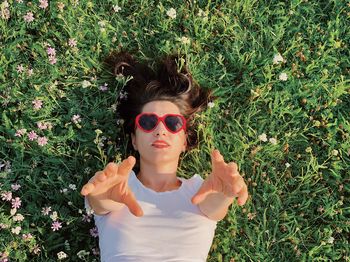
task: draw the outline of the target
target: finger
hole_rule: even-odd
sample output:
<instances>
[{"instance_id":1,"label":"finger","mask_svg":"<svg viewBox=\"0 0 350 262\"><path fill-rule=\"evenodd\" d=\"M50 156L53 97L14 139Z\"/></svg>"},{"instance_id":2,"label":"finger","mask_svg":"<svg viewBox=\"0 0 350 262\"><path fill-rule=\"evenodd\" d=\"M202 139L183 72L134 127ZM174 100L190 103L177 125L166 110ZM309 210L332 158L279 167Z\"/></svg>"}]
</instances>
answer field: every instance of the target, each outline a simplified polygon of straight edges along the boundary
<instances>
[{"instance_id":1,"label":"finger","mask_svg":"<svg viewBox=\"0 0 350 262\"><path fill-rule=\"evenodd\" d=\"M216 150L213 150L211 155L212 169L213 173L216 173L218 170L219 169L225 166L227 164L225 164L223 156L220 154L219 150L215 149Z\"/></svg>"},{"instance_id":2,"label":"finger","mask_svg":"<svg viewBox=\"0 0 350 262\"><path fill-rule=\"evenodd\" d=\"M118 173L121 175L125 176L129 175L129 174L131 171L136 162L136 160L133 156L129 156L127 159L123 160L119 167Z\"/></svg>"},{"instance_id":3,"label":"finger","mask_svg":"<svg viewBox=\"0 0 350 262\"><path fill-rule=\"evenodd\" d=\"M234 162L229 162L227 165L228 169L230 173L235 175L239 175L238 169L238 165Z\"/></svg>"},{"instance_id":4,"label":"finger","mask_svg":"<svg viewBox=\"0 0 350 262\"><path fill-rule=\"evenodd\" d=\"M236 177L235 177L233 182L232 189L233 193L235 194L239 194L240 191L244 188L245 184L244 179L240 176Z\"/></svg>"},{"instance_id":5,"label":"finger","mask_svg":"<svg viewBox=\"0 0 350 262\"><path fill-rule=\"evenodd\" d=\"M197 205L205 199L207 195L213 192L212 188L209 182L205 181L204 181L202 185L195 195L193 196L191 200L193 204Z\"/></svg>"},{"instance_id":6,"label":"finger","mask_svg":"<svg viewBox=\"0 0 350 262\"><path fill-rule=\"evenodd\" d=\"M110 177L118 173L118 165L116 163L110 162L110 164L109 162L103 171L106 175L108 177Z\"/></svg>"},{"instance_id":7,"label":"finger","mask_svg":"<svg viewBox=\"0 0 350 262\"><path fill-rule=\"evenodd\" d=\"M142 214L144 214L142 209L138 203L133 192L129 189L128 191L122 200L123 203L128 207L130 212L136 216L139 217L144 215Z\"/></svg>"},{"instance_id":8,"label":"finger","mask_svg":"<svg viewBox=\"0 0 350 262\"><path fill-rule=\"evenodd\" d=\"M246 202L249 196L248 191L248 189L246 185L245 185L239 193L239 195L237 199L237 201L238 205L243 206Z\"/></svg>"},{"instance_id":9,"label":"finger","mask_svg":"<svg viewBox=\"0 0 350 262\"><path fill-rule=\"evenodd\" d=\"M93 181L93 182L96 186L96 181L97 183L100 182L104 182L107 178L106 174L102 171L98 171L97 173L96 171L95 177Z\"/></svg>"},{"instance_id":10,"label":"finger","mask_svg":"<svg viewBox=\"0 0 350 262\"><path fill-rule=\"evenodd\" d=\"M80 193L84 196L86 196L91 193L94 189L95 187L93 183L88 183L84 185Z\"/></svg>"}]
</instances>

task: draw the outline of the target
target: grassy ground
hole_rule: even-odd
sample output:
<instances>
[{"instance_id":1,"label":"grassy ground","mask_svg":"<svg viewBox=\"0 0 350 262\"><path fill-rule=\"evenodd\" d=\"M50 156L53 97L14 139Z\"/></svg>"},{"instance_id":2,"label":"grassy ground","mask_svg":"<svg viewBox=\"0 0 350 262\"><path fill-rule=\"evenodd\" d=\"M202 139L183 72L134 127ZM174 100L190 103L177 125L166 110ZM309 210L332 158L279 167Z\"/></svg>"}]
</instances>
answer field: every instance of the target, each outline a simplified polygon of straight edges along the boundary
<instances>
[{"instance_id":1,"label":"grassy ground","mask_svg":"<svg viewBox=\"0 0 350 262\"><path fill-rule=\"evenodd\" d=\"M125 157L123 147L117 147L115 141L120 131L114 116L114 104L124 81L111 78L101 66L102 58L114 49L124 47L148 62L158 55L176 51L186 53L194 77L203 87L214 89L219 98L203 116L201 128L204 138L199 149L185 155L180 170L181 175L189 177L198 172L204 177L210 170L210 150L215 147L220 149L227 161L236 161L249 187L250 199L243 208L233 204L227 217L219 223L207 261L350 261L349 235L350 231L349 182L350 138L349 35L350 1L194 1L92 1L49 1L47 8L44 1L6 1L1 2L0 33L0 100L1 104L0 151L0 261L53 261L61 258L67 261L98 261L97 239L93 231L94 223L83 208L83 198L78 194L81 186L110 160L119 160Z\"/></svg>"}]
</instances>

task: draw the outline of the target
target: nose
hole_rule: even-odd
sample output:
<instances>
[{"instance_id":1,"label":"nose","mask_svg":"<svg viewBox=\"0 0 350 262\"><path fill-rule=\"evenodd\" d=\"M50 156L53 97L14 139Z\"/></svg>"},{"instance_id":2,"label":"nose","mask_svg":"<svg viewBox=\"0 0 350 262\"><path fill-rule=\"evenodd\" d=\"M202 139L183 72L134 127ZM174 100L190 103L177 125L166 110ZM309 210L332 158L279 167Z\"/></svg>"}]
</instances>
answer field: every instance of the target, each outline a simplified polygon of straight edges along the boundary
<instances>
[{"instance_id":1,"label":"nose","mask_svg":"<svg viewBox=\"0 0 350 262\"><path fill-rule=\"evenodd\" d=\"M160 121L157 126L154 130L155 131L153 131L156 136L161 135L165 135L167 131L166 127L165 127L163 122L161 121Z\"/></svg>"}]
</instances>

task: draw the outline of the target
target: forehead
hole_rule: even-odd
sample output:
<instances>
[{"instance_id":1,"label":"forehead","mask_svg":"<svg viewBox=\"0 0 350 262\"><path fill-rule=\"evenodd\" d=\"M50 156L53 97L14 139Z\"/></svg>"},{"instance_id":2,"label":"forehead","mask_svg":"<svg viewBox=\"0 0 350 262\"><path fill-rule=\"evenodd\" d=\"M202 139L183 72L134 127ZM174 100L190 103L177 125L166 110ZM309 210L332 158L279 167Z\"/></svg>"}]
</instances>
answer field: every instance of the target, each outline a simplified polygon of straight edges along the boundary
<instances>
[{"instance_id":1,"label":"forehead","mask_svg":"<svg viewBox=\"0 0 350 262\"><path fill-rule=\"evenodd\" d=\"M177 105L169 101L153 101L144 105L143 110L142 108L142 113L155 113L159 115L160 116L167 114L180 114L180 111Z\"/></svg>"}]
</instances>

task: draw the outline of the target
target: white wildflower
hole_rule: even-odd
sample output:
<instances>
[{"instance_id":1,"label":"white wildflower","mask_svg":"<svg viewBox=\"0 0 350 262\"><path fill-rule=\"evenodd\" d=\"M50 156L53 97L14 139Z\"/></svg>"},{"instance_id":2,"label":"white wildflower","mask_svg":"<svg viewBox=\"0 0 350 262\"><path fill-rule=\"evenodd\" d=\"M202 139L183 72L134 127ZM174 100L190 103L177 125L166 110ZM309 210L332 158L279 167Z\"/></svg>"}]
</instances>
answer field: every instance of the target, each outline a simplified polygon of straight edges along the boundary
<instances>
[{"instance_id":1,"label":"white wildflower","mask_svg":"<svg viewBox=\"0 0 350 262\"><path fill-rule=\"evenodd\" d=\"M288 75L287 74L283 72L283 74L282 72L279 76L279 80L283 81L287 81L288 77Z\"/></svg>"},{"instance_id":2,"label":"white wildflower","mask_svg":"<svg viewBox=\"0 0 350 262\"><path fill-rule=\"evenodd\" d=\"M265 142L267 141L267 135L264 133L258 136L258 137L260 141Z\"/></svg>"},{"instance_id":3,"label":"white wildflower","mask_svg":"<svg viewBox=\"0 0 350 262\"><path fill-rule=\"evenodd\" d=\"M276 53L278 54L275 54L273 60L273 64L280 64L278 63L284 62L284 58L282 57L280 53Z\"/></svg>"},{"instance_id":4,"label":"white wildflower","mask_svg":"<svg viewBox=\"0 0 350 262\"><path fill-rule=\"evenodd\" d=\"M176 17L176 10L174 8L170 8L166 13L170 18L175 19Z\"/></svg>"}]
</instances>

